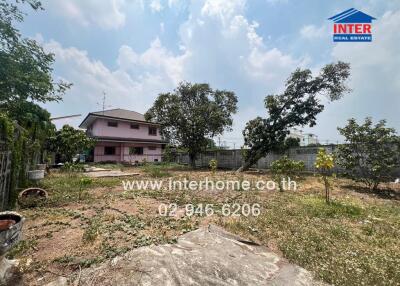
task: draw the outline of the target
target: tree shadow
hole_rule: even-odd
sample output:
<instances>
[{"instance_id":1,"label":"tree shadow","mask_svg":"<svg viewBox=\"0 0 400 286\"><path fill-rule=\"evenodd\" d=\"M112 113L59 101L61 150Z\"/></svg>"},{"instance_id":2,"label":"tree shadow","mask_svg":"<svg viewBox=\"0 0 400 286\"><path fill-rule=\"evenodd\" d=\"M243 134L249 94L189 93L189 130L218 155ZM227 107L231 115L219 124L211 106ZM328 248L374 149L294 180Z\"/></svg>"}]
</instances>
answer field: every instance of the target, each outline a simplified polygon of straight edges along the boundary
<instances>
[{"instance_id":1,"label":"tree shadow","mask_svg":"<svg viewBox=\"0 0 400 286\"><path fill-rule=\"evenodd\" d=\"M351 191L354 191L361 194L365 194L373 196L379 198L383 199L396 200L400 200L400 190L398 190L392 189L385 185L380 186L377 190L372 190L366 187L358 185L348 184L346 184L341 186L341 188Z\"/></svg>"}]
</instances>

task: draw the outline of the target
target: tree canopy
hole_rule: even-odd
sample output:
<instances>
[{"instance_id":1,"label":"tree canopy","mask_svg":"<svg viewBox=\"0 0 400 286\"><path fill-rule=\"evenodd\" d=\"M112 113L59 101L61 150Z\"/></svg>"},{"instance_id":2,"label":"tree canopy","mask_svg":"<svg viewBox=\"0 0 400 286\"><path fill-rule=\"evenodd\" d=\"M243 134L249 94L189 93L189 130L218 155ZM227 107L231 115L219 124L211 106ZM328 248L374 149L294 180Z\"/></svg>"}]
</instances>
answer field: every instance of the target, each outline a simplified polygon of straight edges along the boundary
<instances>
[{"instance_id":1,"label":"tree canopy","mask_svg":"<svg viewBox=\"0 0 400 286\"><path fill-rule=\"evenodd\" d=\"M374 125L372 119L368 117L363 124L358 124L355 119L349 119L347 126L338 129L341 135L345 137L345 144L338 146L337 157L338 165L344 168L346 175L355 180L363 183L372 190L376 190L379 184L382 182L390 180L390 173L394 168L400 164L400 138L394 129L386 127L386 120L381 120Z\"/></svg>"},{"instance_id":2,"label":"tree canopy","mask_svg":"<svg viewBox=\"0 0 400 286\"><path fill-rule=\"evenodd\" d=\"M50 137L47 142L48 146L47 145L48 150L52 151L61 156L61 161L66 162L72 162L74 156L94 146L94 140L88 137L84 131L76 129L68 125L64 125L60 130L56 131L54 136Z\"/></svg>"},{"instance_id":3,"label":"tree canopy","mask_svg":"<svg viewBox=\"0 0 400 286\"><path fill-rule=\"evenodd\" d=\"M313 127L316 123L316 116L323 111L324 107L318 95L324 95L331 101L338 100L349 90L345 84L345 80L350 76L350 68L349 64L342 62L329 64L322 68L319 75L314 77L309 69L302 70L298 69L293 72L286 82L284 93L276 95L268 95L263 102L268 112L268 118L258 117L248 122L243 132L245 147L249 148L245 153L245 163L238 171L246 170L263 156L272 151L281 150L287 136L290 128L298 126L308 126Z\"/></svg>"},{"instance_id":4,"label":"tree canopy","mask_svg":"<svg viewBox=\"0 0 400 286\"><path fill-rule=\"evenodd\" d=\"M233 92L224 90L214 90L207 84L195 84L183 82L171 93L160 94L150 109L145 114L146 120L151 120L161 124L161 134L172 144L188 149L191 164L193 167L197 154L201 151L210 143L209 139L217 135L221 134L226 130L230 130L232 125L232 114L236 113L237 109L237 98Z\"/></svg>"}]
</instances>

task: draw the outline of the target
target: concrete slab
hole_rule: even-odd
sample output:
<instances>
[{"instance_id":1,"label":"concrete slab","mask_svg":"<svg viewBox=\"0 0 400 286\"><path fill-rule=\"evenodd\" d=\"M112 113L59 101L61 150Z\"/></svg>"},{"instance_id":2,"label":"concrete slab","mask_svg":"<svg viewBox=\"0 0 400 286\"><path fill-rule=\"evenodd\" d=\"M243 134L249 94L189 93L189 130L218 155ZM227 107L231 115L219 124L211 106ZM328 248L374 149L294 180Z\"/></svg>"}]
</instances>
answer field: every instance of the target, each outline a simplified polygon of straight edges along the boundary
<instances>
[{"instance_id":1,"label":"concrete slab","mask_svg":"<svg viewBox=\"0 0 400 286\"><path fill-rule=\"evenodd\" d=\"M92 167L84 167L84 171L87 172L92 172L107 171L111 171L111 169L108 169L96 167L90 166Z\"/></svg>"},{"instance_id":2,"label":"concrete slab","mask_svg":"<svg viewBox=\"0 0 400 286\"><path fill-rule=\"evenodd\" d=\"M104 171L86 172L82 175L93 178L110 177L119 177L136 176L140 175L139 173L127 172L123 172L119 170L112 170L108 171Z\"/></svg>"},{"instance_id":3,"label":"concrete slab","mask_svg":"<svg viewBox=\"0 0 400 286\"><path fill-rule=\"evenodd\" d=\"M113 259L94 268L86 269L75 275L75 283L79 278L79 285L168 285L172 286L179 285L273 285L326 285L314 280L309 272L298 266L291 264L266 248L244 240L219 228L211 226L193 231L181 236L176 244L143 247L131 251L122 256Z\"/></svg>"}]
</instances>

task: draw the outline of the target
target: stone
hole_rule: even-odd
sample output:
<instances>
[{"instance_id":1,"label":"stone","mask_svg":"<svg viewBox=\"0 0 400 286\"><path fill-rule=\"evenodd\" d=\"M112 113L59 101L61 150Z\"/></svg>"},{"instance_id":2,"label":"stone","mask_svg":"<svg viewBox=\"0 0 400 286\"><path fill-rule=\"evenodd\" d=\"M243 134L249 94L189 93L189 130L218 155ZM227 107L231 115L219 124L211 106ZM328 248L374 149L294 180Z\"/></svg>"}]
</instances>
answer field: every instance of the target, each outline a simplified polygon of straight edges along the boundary
<instances>
[{"instance_id":1,"label":"stone","mask_svg":"<svg viewBox=\"0 0 400 286\"><path fill-rule=\"evenodd\" d=\"M296 265L290 263L265 247L243 239L214 226L209 226L185 234L179 237L176 244L156 245L142 247L131 251L118 258L84 270L75 274L76 278L79 277L80 285L187 285L272 285L276 286L283 285L325 285L322 283L314 280L310 272Z\"/></svg>"}]
</instances>

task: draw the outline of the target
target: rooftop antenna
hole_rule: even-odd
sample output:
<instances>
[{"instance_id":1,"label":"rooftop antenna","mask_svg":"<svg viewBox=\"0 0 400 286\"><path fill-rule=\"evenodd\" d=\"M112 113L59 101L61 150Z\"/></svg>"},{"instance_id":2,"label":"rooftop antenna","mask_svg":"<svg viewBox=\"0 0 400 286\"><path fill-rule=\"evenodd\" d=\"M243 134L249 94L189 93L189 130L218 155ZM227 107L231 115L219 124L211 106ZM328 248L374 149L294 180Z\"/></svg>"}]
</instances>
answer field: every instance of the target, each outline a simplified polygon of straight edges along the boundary
<instances>
[{"instance_id":1,"label":"rooftop antenna","mask_svg":"<svg viewBox=\"0 0 400 286\"><path fill-rule=\"evenodd\" d=\"M109 105L106 106L106 93L107 92L103 91L102 103L97 103L97 105L101 105L102 107L102 112L103 116L104 114L105 109L111 107L111 105L107 106Z\"/></svg>"}]
</instances>

